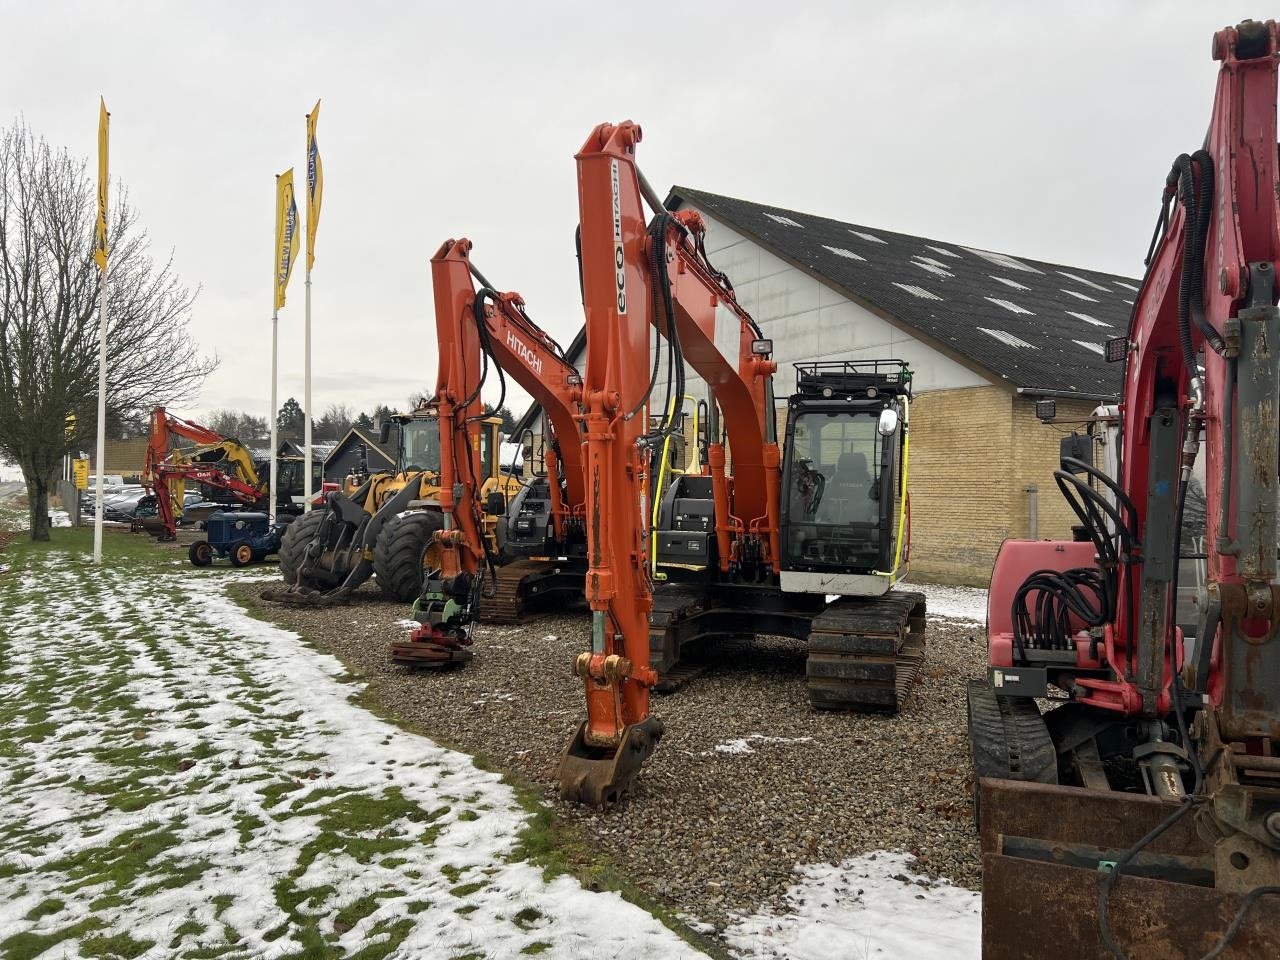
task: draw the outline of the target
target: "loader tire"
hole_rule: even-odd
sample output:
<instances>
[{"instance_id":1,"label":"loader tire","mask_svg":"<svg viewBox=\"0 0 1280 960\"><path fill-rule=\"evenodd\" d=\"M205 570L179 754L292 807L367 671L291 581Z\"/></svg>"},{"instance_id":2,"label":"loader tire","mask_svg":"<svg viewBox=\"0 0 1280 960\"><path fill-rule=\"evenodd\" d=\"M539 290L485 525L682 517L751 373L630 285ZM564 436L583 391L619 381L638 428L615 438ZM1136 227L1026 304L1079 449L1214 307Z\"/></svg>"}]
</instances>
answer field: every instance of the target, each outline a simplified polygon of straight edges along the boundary
<instances>
[{"instance_id":1,"label":"loader tire","mask_svg":"<svg viewBox=\"0 0 1280 960\"><path fill-rule=\"evenodd\" d=\"M295 585L305 549L317 533L325 512L321 510L313 510L290 523L284 532L278 552L280 573L284 582L289 586Z\"/></svg>"},{"instance_id":2,"label":"loader tire","mask_svg":"<svg viewBox=\"0 0 1280 960\"><path fill-rule=\"evenodd\" d=\"M440 550L432 535L443 527L443 517L437 510L421 510L401 514L392 518L383 526L374 547L374 570L377 583L384 597L402 603L412 603L421 595L427 567L431 565L428 553Z\"/></svg>"}]
</instances>

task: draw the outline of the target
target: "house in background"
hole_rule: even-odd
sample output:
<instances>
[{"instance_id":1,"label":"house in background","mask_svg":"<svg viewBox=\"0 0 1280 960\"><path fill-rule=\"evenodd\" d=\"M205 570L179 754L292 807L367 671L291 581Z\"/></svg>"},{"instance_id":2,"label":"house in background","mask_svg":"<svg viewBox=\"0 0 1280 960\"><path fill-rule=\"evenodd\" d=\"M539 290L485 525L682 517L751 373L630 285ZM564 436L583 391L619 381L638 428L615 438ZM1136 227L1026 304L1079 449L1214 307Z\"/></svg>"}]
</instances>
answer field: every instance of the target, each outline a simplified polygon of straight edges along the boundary
<instances>
[{"instance_id":1,"label":"house in background","mask_svg":"<svg viewBox=\"0 0 1280 960\"><path fill-rule=\"evenodd\" d=\"M376 432L353 426L342 439L333 444L324 460L323 475L325 481L341 483L346 476L367 468L367 473L394 472L398 453L396 445L392 443L385 445L380 444Z\"/></svg>"},{"instance_id":2,"label":"house in background","mask_svg":"<svg viewBox=\"0 0 1280 960\"><path fill-rule=\"evenodd\" d=\"M666 199L669 209L697 209L707 223L707 257L732 280L738 300L773 342L779 437L785 420L785 398L795 387L795 362L902 359L913 371L910 459L912 572L919 579L986 583L999 545L1007 537L1066 537L1075 519L1053 483L1062 439L1099 404L1118 398L1123 369L1103 359L1107 339L1125 336L1139 281L859 225L676 186ZM1053 425L1042 424L1035 416L1035 401L1054 398L1059 416ZM517 422L518 432L539 430L540 411L533 407ZM686 392L705 397L706 387L687 369ZM568 348L571 361L581 364L583 337ZM666 380L660 379L654 395L663 396Z\"/></svg>"}]
</instances>

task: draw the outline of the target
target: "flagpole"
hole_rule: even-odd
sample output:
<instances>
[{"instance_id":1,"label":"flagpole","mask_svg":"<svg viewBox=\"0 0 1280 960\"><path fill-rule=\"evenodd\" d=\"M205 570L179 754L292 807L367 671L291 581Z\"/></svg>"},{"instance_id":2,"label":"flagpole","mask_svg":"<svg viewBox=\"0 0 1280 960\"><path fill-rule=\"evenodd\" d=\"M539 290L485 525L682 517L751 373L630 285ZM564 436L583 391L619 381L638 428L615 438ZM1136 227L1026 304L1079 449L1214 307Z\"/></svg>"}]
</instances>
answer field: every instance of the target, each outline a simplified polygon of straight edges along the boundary
<instances>
[{"instance_id":1,"label":"flagpole","mask_svg":"<svg viewBox=\"0 0 1280 960\"><path fill-rule=\"evenodd\" d=\"M278 429L277 400L277 352L278 330L278 306L273 309L272 326L270 429L270 469L269 474L268 509L270 522L274 524L276 520L277 463Z\"/></svg>"},{"instance_id":2,"label":"flagpole","mask_svg":"<svg viewBox=\"0 0 1280 960\"><path fill-rule=\"evenodd\" d=\"M97 408L96 468L93 563L102 564L104 480L105 476L106 391L107 387L106 345L107 341L107 266L105 262L100 274L98 403Z\"/></svg>"},{"instance_id":3,"label":"flagpole","mask_svg":"<svg viewBox=\"0 0 1280 960\"><path fill-rule=\"evenodd\" d=\"M304 512L310 512L312 508L312 478L313 474L311 382L311 268L308 262L305 279L304 360L304 441L305 449Z\"/></svg>"}]
</instances>

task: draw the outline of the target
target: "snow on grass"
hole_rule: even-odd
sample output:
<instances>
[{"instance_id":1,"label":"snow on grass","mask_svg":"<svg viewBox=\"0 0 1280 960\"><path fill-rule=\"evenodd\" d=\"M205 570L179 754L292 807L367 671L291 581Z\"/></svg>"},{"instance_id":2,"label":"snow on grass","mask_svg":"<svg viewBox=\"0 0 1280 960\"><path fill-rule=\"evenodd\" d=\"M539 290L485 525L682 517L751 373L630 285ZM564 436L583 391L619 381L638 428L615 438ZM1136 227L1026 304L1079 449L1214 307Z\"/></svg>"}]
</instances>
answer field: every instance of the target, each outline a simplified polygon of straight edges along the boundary
<instances>
[{"instance_id":1,"label":"snow on grass","mask_svg":"<svg viewBox=\"0 0 1280 960\"><path fill-rule=\"evenodd\" d=\"M980 588L931 584L922 584L912 582L907 589L923 592L926 597L926 608L929 615L947 619L977 623L986 623L987 590Z\"/></svg>"},{"instance_id":2,"label":"snow on grass","mask_svg":"<svg viewBox=\"0 0 1280 960\"><path fill-rule=\"evenodd\" d=\"M308 647L293 633L252 619L222 593L219 576L124 560L100 572L69 553L17 553L0 584L0 898L0 955L171 957L198 956L516 957L541 952L557 957L700 957L650 915L613 894L589 893L567 875L547 881L540 869L519 859L518 836L527 819L510 788L465 757L383 722L351 701L358 688L342 679L341 663Z\"/></svg>"},{"instance_id":3,"label":"snow on grass","mask_svg":"<svg viewBox=\"0 0 1280 960\"><path fill-rule=\"evenodd\" d=\"M980 894L911 872L910 854L879 852L851 859L838 866L823 864L796 868L801 880L787 891L787 910L737 918L722 934L736 956L744 960L865 960L869 958L911 958L915 960L977 960L981 953L981 915Z\"/></svg>"}]
</instances>

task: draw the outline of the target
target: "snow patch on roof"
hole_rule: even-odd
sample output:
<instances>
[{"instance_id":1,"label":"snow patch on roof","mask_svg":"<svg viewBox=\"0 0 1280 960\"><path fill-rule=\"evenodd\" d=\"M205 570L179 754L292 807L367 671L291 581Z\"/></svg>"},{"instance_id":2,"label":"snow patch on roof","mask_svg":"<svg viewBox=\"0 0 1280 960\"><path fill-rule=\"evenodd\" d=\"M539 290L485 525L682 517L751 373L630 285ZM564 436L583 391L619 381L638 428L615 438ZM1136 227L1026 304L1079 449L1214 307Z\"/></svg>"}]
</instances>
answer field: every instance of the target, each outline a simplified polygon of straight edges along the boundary
<instances>
[{"instance_id":1,"label":"snow patch on roof","mask_svg":"<svg viewBox=\"0 0 1280 960\"><path fill-rule=\"evenodd\" d=\"M1036 315L1031 311L1026 309L1010 301L991 297L985 297L986 300L1016 314L1029 315Z\"/></svg>"},{"instance_id":2,"label":"snow patch on roof","mask_svg":"<svg viewBox=\"0 0 1280 960\"><path fill-rule=\"evenodd\" d=\"M1010 256L974 248L963 247L963 249L996 265L1015 270L1036 274L1042 274L1042 271Z\"/></svg>"},{"instance_id":3,"label":"snow patch on roof","mask_svg":"<svg viewBox=\"0 0 1280 960\"><path fill-rule=\"evenodd\" d=\"M870 242L883 244L887 242L880 238L870 234L850 229L848 232Z\"/></svg>"},{"instance_id":4,"label":"snow patch on roof","mask_svg":"<svg viewBox=\"0 0 1280 960\"><path fill-rule=\"evenodd\" d=\"M893 286L897 287L921 299L942 300L942 298L933 293L918 286L894 282Z\"/></svg>"},{"instance_id":5,"label":"snow patch on roof","mask_svg":"<svg viewBox=\"0 0 1280 960\"><path fill-rule=\"evenodd\" d=\"M1122 281L1112 281L1118 286L1134 292L1138 292L1140 288L1138 286Z\"/></svg>"},{"instance_id":6,"label":"snow patch on roof","mask_svg":"<svg viewBox=\"0 0 1280 960\"><path fill-rule=\"evenodd\" d=\"M803 228L802 224L788 217L766 212L765 216L782 225L790 226L799 228Z\"/></svg>"},{"instance_id":7,"label":"snow patch on roof","mask_svg":"<svg viewBox=\"0 0 1280 960\"><path fill-rule=\"evenodd\" d=\"M1108 293L1113 292L1108 287L1104 286L1073 273L1066 271L1058 270L1057 273L1097 290Z\"/></svg>"},{"instance_id":8,"label":"snow patch on roof","mask_svg":"<svg viewBox=\"0 0 1280 960\"><path fill-rule=\"evenodd\" d=\"M1111 328L1111 325L1086 314L1073 311L1066 311L1067 314L1077 318L1095 326L1107 328Z\"/></svg>"},{"instance_id":9,"label":"snow patch on roof","mask_svg":"<svg viewBox=\"0 0 1280 960\"><path fill-rule=\"evenodd\" d=\"M1011 288L1025 291L1032 289L1014 280L994 275L988 275L993 279Z\"/></svg>"},{"instance_id":10,"label":"snow patch on roof","mask_svg":"<svg viewBox=\"0 0 1280 960\"><path fill-rule=\"evenodd\" d=\"M1080 292L1064 288L1060 288L1060 291L1078 299L1094 303L1098 302L1096 299Z\"/></svg>"},{"instance_id":11,"label":"snow patch on roof","mask_svg":"<svg viewBox=\"0 0 1280 960\"><path fill-rule=\"evenodd\" d=\"M960 255L948 249L933 245L926 245L927 248L946 256L953 258L960 259Z\"/></svg>"},{"instance_id":12,"label":"snow patch on roof","mask_svg":"<svg viewBox=\"0 0 1280 960\"><path fill-rule=\"evenodd\" d=\"M930 260L927 258L917 258L911 262L915 265L926 271L948 279L954 278L954 274L937 261Z\"/></svg>"},{"instance_id":13,"label":"snow patch on roof","mask_svg":"<svg viewBox=\"0 0 1280 960\"><path fill-rule=\"evenodd\" d=\"M1078 340L1072 340L1078 345L1096 354L1100 355L1104 355L1104 348L1099 344Z\"/></svg>"},{"instance_id":14,"label":"snow patch on roof","mask_svg":"<svg viewBox=\"0 0 1280 960\"><path fill-rule=\"evenodd\" d=\"M856 253L841 247L837 247L829 245L823 244L823 248L836 255L846 258L865 262L866 258Z\"/></svg>"},{"instance_id":15,"label":"snow patch on roof","mask_svg":"<svg viewBox=\"0 0 1280 960\"><path fill-rule=\"evenodd\" d=\"M1019 348L1038 349L1035 345L1028 342L1006 331L981 327L977 327L978 330L1007 345Z\"/></svg>"}]
</instances>

